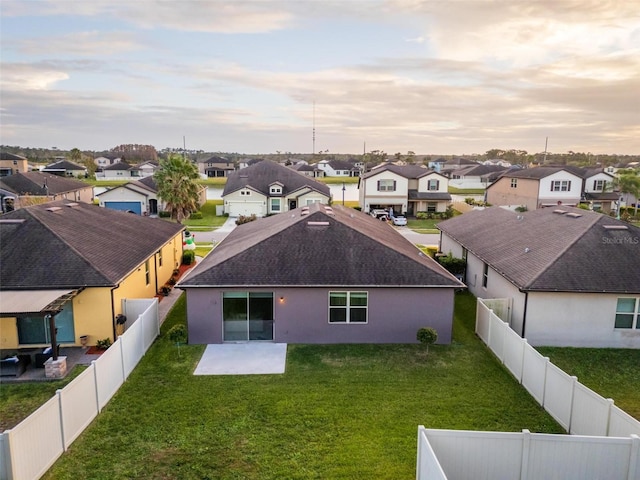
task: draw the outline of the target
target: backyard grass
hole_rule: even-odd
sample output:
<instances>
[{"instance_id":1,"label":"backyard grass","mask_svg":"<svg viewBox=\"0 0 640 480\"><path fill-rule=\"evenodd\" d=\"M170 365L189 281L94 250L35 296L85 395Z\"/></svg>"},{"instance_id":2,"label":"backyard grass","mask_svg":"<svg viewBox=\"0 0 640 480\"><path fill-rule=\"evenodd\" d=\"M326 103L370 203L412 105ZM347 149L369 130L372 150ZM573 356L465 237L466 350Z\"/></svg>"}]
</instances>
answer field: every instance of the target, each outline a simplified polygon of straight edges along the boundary
<instances>
[{"instance_id":1,"label":"backyard grass","mask_svg":"<svg viewBox=\"0 0 640 480\"><path fill-rule=\"evenodd\" d=\"M4 383L0 385L0 432L12 428L36 410L53 396L55 395L56 390L61 389L81 373L87 367L81 366L76 366L70 374L65 378L61 380L42 382L18 383Z\"/></svg>"},{"instance_id":2,"label":"backyard grass","mask_svg":"<svg viewBox=\"0 0 640 480\"><path fill-rule=\"evenodd\" d=\"M640 420L640 350L622 349L561 348L549 347L536 347L538 351L545 356L549 357L551 362L569 374L576 376L581 383L606 398L612 398L617 406L636 419Z\"/></svg>"},{"instance_id":3,"label":"backyard grass","mask_svg":"<svg viewBox=\"0 0 640 480\"><path fill-rule=\"evenodd\" d=\"M48 479L169 479L334 479L415 479L417 425L423 424L431 428L519 431L525 427L535 432L559 432L563 431L512 378L473 333L475 298L463 292L456 299L455 341L449 346L432 345L427 355L422 345L289 345L285 375L211 376L191 375L205 348L201 345L175 347L164 335L171 326L185 322L185 296L180 298L162 327L162 333L124 385L101 414L43 478Z\"/></svg>"},{"instance_id":4,"label":"backyard grass","mask_svg":"<svg viewBox=\"0 0 640 480\"><path fill-rule=\"evenodd\" d=\"M183 221L183 224L193 231L197 231L210 230L214 228L219 227L225 223L228 217L226 216L216 216L216 205L222 205L222 199L217 200L208 200L201 206L199 211L202 213L202 219L188 219Z\"/></svg>"},{"instance_id":5,"label":"backyard grass","mask_svg":"<svg viewBox=\"0 0 640 480\"><path fill-rule=\"evenodd\" d=\"M484 195L484 194L486 190L484 189L462 189L450 186L448 188L448 193L460 195Z\"/></svg>"}]
</instances>

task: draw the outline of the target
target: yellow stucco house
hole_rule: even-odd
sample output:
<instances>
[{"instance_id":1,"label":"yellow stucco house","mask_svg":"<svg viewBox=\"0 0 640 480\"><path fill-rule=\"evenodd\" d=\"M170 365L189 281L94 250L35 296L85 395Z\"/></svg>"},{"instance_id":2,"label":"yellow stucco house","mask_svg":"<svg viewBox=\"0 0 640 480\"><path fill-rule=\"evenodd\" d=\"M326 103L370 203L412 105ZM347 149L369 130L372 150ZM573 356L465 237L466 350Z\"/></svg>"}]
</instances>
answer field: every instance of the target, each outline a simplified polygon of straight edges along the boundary
<instances>
[{"instance_id":1,"label":"yellow stucco house","mask_svg":"<svg viewBox=\"0 0 640 480\"><path fill-rule=\"evenodd\" d=\"M88 336L88 345L93 345L97 340L108 338L114 341L117 334L117 320L122 311L122 299L141 298L153 298L161 287L170 279L182 258L182 236L183 226L160 219L148 218L77 202L63 200L24 208L0 216L0 237L0 349L12 349L47 346L52 339L47 314L54 314L57 343L68 346L81 345L81 336Z\"/></svg>"}]
</instances>

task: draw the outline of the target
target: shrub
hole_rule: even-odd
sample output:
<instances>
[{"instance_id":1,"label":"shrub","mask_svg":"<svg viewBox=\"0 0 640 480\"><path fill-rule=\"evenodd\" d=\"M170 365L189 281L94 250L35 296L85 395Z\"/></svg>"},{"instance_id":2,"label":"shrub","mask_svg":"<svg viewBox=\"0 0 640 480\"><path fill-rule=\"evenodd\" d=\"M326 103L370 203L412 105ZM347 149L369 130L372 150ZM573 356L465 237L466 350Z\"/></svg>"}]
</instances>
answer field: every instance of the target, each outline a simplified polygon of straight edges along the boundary
<instances>
[{"instance_id":1,"label":"shrub","mask_svg":"<svg viewBox=\"0 0 640 480\"><path fill-rule=\"evenodd\" d=\"M438 338L437 332L434 328L430 327L423 327L418 330L416 339L422 344L427 346L427 353L429 348L429 345L434 344L437 340L437 336Z\"/></svg>"},{"instance_id":2,"label":"shrub","mask_svg":"<svg viewBox=\"0 0 640 480\"><path fill-rule=\"evenodd\" d=\"M109 348L110 347L112 343L109 337L104 339L98 340L96 342L96 348L105 350Z\"/></svg>"},{"instance_id":3,"label":"shrub","mask_svg":"<svg viewBox=\"0 0 640 480\"><path fill-rule=\"evenodd\" d=\"M183 343L187 343L187 330L185 324L177 324L172 327L167 333L167 335L170 341L177 344Z\"/></svg>"},{"instance_id":4,"label":"shrub","mask_svg":"<svg viewBox=\"0 0 640 480\"><path fill-rule=\"evenodd\" d=\"M202 212L198 211L190 214L189 218L193 220L203 219L203 215Z\"/></svg>"},{"instance_id":5,"label":"shrub","mask_svg":"<svg viewBox=\"0 0 640 480\"><path fill-rule=\"evenodd\" d=\"M195 252L192 250L188 250L183 252L182 259L182 264L186 265L190 265L194 262L195 258Z\"/></svg>"},{"instance_id":6,"label":"shrub","mask_svg":"<svg viewBox=\"0 0 640 480\"><path fill-rule=\"evenodd\" d=\"M451 273L455 275L460 275L464 273L466 264L465 260L461 258L456 258L452 256L451 251L447 255L443 256L437 257L438 262L447 270Z\"/></svg>"},{"instance_id":7,"label":"shrub","mask_svg":"<svg viewBox=\"0 0 640 480\"><path fill-rule=\"evenodd\" d=\"M247 216L240 215L236 221L235 220L236 225L241 225L253 221L257 220L257 216L255 214L251 214L253 215Z\"/></svg>"},{"instance_id":8,"label":"shrub","mask_svg":"<svg viewBox=\"0 0 640 480\"><path fill-rule=\"evenodd\" d=\"M469 205L475 205L475 199L471 197L468 197L464 199L464 202Z\"/></svg>"},{"instance_id":9,"label":"shrub","mask_svg":"<svg viewBox=\"0 0 640 480\"><path fill-rule=\"evenodd\" d=\"M437 248L439 247L426 247L426 252L431 258L435 258L435 256L439 249Z\"/></svg>"},{"instance_id":10,"label":"shrub","mask_svg":"<svg viewBox=\"0 0 640 480\"><path fill-rule=\"evenodd\" d=\"M528 210L526 206L522 205L515 208L515 211L518 212L526 212Z\"/></svg>"},{"instance_id":11,"label":"shrub","mask_svg":"<svg viewBox=\"0 0 640 480\"><path fill-rule=\"evenodd\" d=\"M160 218L170 218L171 214L169 211L160 211L158 215L159 215Z\"/></svg>"}]
</instances>

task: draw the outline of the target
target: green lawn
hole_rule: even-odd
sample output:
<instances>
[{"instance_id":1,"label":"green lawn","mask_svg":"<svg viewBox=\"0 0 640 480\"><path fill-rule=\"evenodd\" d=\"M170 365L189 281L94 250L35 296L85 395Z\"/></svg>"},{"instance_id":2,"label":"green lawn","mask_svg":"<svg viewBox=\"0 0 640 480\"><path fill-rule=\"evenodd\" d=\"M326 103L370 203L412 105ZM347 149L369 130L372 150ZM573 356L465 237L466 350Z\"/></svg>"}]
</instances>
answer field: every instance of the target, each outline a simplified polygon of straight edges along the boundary
<instances>
[{"instance_id":1,"label":"green lawn","mask_svg":"<svg viewBox=\"0 0 640 480\"><path fill-rule=\"evenodd\" d=\"M433 233L439 233L439 230L434 226L438 223L444 221L441 219L427 219L421 220L407 218L407 227L413 230L417 233L422 233L426 234Z\"/></svg>"},{"instance_id":2,"label":"green lawn","mask_svg":"<svg viewBox=\"0 0 640 480\"><path fill-rule=\"evenodd\" d=\"M452 194L465 195L465 194L470 195L482 195L485 193L485 189L462 189L450 186L448 188L448 192Z\"/></svg>"},{"instance_id":3,"label":"green lawn","mask_svg":"<svg viewBox=\"0 0 640 480\"><path fill-rule=\"evenodd\" d=\"M222 199L217 200L207 200L204 205L203 204L199 211L203 214L203 219L188 219L182 222L189 230L196 231L211 230L214 228L219 227L225 223L228 217L224 216L216 216L216 205L222 205Z\"/></svg>"},{"instance_id":4,"label":"green lawn","mask_svg":"<svg viewBox=\"0 0 640 480\"><path fill-rule=\"evenodd\" d=\"M191 375L205 347L200 345L176 347L163 336L170 327L185 320L185 297L180 299L163 326L161 338L156 341L125 384L99 416L43 478L48 479L166 479L320 479L331 478L366 479L415 479L417 425L422 424L432 428L520 431L524 427L536 432L559 432L563 431L537 404L473 334L475 299L465 292L457 297L453 345L431 347L427 356L422 345L289 345L285 375L195 376Z\"/></svg>"},{"instance_id":5,"label":"green lawn","mask_svg":"<svg viewBox=\"0 0 640 480\"><path fill-rule=\"evenodd\" d=\"M551 362L566 372L577 377L580 382L604 397L614 399L616 405L640 421L640 350L622 349L559 348L544 347L535 348L542 354L549 357Z\"/></svg>"}]
</instances>

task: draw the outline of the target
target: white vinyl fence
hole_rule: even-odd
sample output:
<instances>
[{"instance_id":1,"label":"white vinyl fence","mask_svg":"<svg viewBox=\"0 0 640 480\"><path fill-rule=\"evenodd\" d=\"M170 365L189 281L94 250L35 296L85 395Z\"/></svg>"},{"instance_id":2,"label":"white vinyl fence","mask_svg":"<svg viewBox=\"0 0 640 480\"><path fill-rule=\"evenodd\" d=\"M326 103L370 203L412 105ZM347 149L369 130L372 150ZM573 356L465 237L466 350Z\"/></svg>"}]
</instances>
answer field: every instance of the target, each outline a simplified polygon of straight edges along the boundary
<instances>
[{"instance_id":1,"label":"white vinyl fence","mask_svg":"<svg viewBox=\"0 0 640 480\"><path fill-rule=\"evenodd\" d=\"M640 437L635 435L625 438L543 434L533 434L525 430L521 433L489 432L426 429L419 425L418 432L418 447L416 473L417 480L493 480L498 479L521 480L545 480L552 479L575 480L596 479L619 480L638 480L640 476Z\"/></svg>"},{"instance_id":2,"label":"white vinyl fence","mask_svg":"<svg viewBox=\"0 0 640 480\"><path fill-rule=\"evenodd\" d=\"M83 372L31 415L15 427L0 434L0 480L30 480L40 478L95 418L118 390L158 335L159 323L157 299L136 299L123 302L125 314L131 321L126 331L96 360Z\"/></svg>"},{"instance_id":3,"label":"white vinyl fence","mask_svg":"<svg viewBox=\"0 0 640 480\"><path fill-rule=\"evenodd\" d=\"M539 353L517 334L486 305L487 300L477 299L476 333L488 346L513 375L551 416L571 434L599 436L624 437L634 434L640 435L640 422L615 406L612 399L606 399L578 382L576 377L570 376L553 364Z\"/></svg>"}]
</instances>

